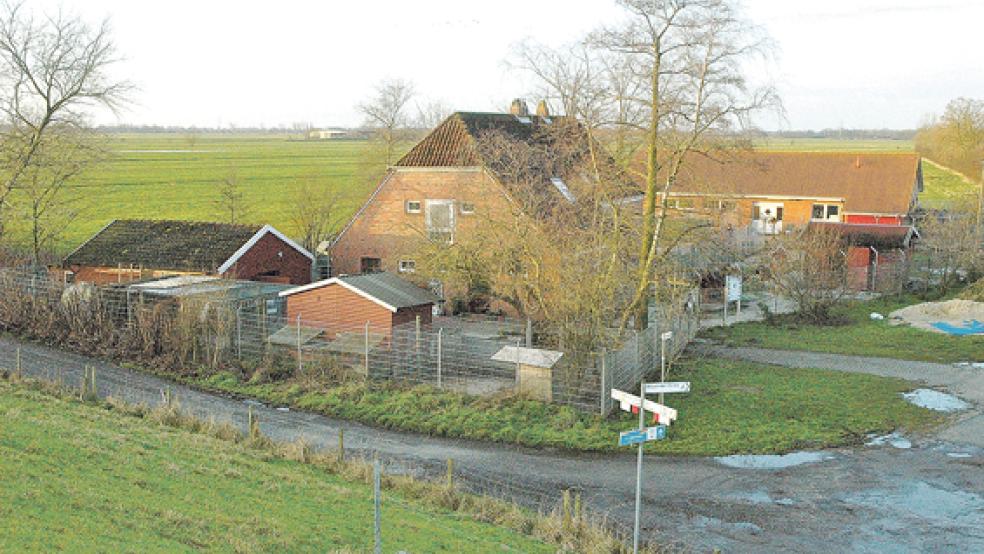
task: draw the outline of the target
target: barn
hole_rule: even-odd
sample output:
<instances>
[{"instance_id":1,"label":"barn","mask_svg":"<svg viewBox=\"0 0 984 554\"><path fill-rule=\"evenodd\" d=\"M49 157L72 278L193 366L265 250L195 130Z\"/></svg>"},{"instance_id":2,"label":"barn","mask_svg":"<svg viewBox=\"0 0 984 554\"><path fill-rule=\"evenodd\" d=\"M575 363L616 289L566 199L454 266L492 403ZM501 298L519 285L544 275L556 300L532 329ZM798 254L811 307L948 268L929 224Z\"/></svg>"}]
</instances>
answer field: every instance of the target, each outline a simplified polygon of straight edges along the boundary
<instances>
[{"instance_id":1,"label":"barn","mask_svg":"<svg viewBox=\"0 0 984 554\"><path fill-rule=\"evenodd\" d=\"M439 299L432 293L387 272L341 276L282 291L279 295L285 303L284 310L290 322L300 319L305 327L322 327L326 339L332 340L338 334L364 330L367 322L373 334L390 336L394 327L416 321L419 316L422 325L429 325L432 320L432 308Z\"/></svg>"},{"instance_id":2,"label":"barn","mask_svg":"<svg viewBox=\"0 0 984 554\"><path fill-rule=\"evenodd\" d=\"M310 283L314 258L312 254L269 225L243 225L209 222L154 220L114 220L68 255L61 264L67 280L98 284L119 283L181 275L203 275L242 280L297 285Z\"/></svg>"}]
</instances>

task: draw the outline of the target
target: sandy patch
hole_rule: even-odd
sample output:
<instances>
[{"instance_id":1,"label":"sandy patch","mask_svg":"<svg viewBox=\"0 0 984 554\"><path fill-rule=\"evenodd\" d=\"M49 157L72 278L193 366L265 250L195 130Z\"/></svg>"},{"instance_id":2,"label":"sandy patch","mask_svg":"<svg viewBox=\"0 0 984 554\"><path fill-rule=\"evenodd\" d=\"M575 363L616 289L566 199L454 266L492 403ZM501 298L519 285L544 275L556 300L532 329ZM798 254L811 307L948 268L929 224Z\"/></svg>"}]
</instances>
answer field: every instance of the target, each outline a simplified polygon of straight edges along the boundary
<instances>
[{"instance_id":1,"label":"sandy patch","mask_svg":"<svg viewBox=\"0 0 984 554\"><path fill-rule=\"evenodd\" d=\"M972 320L984 321L984 303L961 299L956 299L942 302L929 302L906 307L895 311L889 315L894 324L907 323L915 327L935 332L944 332L932 326L933 323L942 322L958 327L964 326L965 322Z\"/></svg>"}]
</instances>

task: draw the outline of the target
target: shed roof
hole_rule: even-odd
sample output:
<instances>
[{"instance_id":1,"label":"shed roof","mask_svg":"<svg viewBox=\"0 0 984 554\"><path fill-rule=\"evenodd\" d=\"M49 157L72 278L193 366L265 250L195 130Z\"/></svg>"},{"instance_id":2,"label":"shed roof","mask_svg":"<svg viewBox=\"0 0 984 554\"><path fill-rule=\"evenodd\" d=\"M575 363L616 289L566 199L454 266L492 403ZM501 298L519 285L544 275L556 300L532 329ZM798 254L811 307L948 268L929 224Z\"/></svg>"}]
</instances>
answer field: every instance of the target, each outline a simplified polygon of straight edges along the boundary
<instances>
[{"instance_id":1,"label":"shed roof","mask_svg":"<svg viewBox=\"0 0 984 554\"><path fill-rule=\"evenodd\" d=\"M844 198L846 212L881 214L907 214L910 210L915 188L922 186L921 161L919 155L912 153L787 152L741 151L712 155L694 153L688 156L674 189L675 193L750 196L760 195L793 198Z\"/></svg>"},{"instance_id":2,"label":"shed roof","mask_svg":"<svg viewBox=\"0 0 984 554\"><path fill-rule=\"evenodd\" d=\"M432 293L388 272L353 275L345 275L328 279L282 291L279 296L284 297L311 290L331 285L337 285L342 286L394 312L400 309L434 304L441 300Z\"/></svg>"},{"instance_id":3,"label":"shed roof","mask_svg":"<svg viewBox=\"0 0 984 554\"><path fill-rule=\"evenodd\" d=\"M209 222L160 220L114 220L68 255L64 261L65 265L110 267L122 264L148 268L198 272L223 272L257 240L264 234L270 232L309 258L314 258L307 251L268 225L243 225Z\"/></svg>"},{"instance_id":4,"label":"shed roof","mask_svg":"<svg viewBox=\"0 0 984 554\"><path fill-rule=\"evenodd\" d=\"M918 237L918 233L913 226L874 224L859 224L828 222L810 222L809 229L824 229L839 233L843 239L852 245L880 248L898 248L903 249L908 248L913 237Z\"/></svg>"}]
</instances>

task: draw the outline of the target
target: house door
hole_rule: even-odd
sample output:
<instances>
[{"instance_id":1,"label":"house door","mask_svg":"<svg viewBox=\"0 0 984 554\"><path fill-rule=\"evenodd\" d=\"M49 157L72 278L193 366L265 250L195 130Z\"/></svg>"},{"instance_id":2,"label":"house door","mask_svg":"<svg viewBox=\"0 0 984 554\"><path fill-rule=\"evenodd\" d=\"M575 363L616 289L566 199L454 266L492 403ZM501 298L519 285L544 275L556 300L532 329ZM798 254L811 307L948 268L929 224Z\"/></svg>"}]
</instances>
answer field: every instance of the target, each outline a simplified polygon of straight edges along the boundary
<instances>
[{"instance_id":1,"label":"house door","mask_svg":"<svg viewBox=\"0 0 984 554\"><path fill-rule=\"evenodd\" d=\"M425 218L428 236L432 240L452 243L455 224L455 215L454 200L426 200L426 209Z\"/></svg>"},{"instance_id":2,"label":"house door","mask_svg":"<svg viewBox=\"0 0 984 554\"><path fill-rule=\"evenodd\" d=\"M761 234L777 234L782 232L783 220L783 203L773 202L754 202L752 206L752 229Z\"/></svg>"}]
</instances>

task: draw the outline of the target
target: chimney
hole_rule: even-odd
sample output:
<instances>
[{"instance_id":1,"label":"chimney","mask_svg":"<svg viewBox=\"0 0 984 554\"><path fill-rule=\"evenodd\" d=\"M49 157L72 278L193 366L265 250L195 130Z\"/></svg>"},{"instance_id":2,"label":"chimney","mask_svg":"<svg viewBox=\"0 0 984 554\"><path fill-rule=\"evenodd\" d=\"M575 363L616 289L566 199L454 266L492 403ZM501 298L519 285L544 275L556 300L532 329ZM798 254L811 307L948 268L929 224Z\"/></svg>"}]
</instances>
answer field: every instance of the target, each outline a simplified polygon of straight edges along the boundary
<instances>
[{"instance_id":1,"label":"chimney","mask_svg":"<svg viewBox=\"0 0 984 554\"><path fill-rule=\"evenodd\" d=\"M512 101L510 108L510 113L515 116L524 116L524 117L529 115L527 103L523 99L517 98Z\"/></svg>"},{"instance_id":2,"label":"chimney","mask_svg":"<svg viewBox=\"0 0 984 554\"><path fill-rule=\"evenodd\" d=\"M857 154L855 166L857 168L861 168L861 156Z\"/></svg>"},{"instance_id":3,"label":"chimney","mask_svg":"<svg viewBox=\"0 0 984 554\"><path fill-rule=\"evenodd\" d=\"M542 118L546 118L550 116L549 111L548 105L546 100L541 100L537 105L536 111L536 115Z\"/></svg>"}]
</instances>

